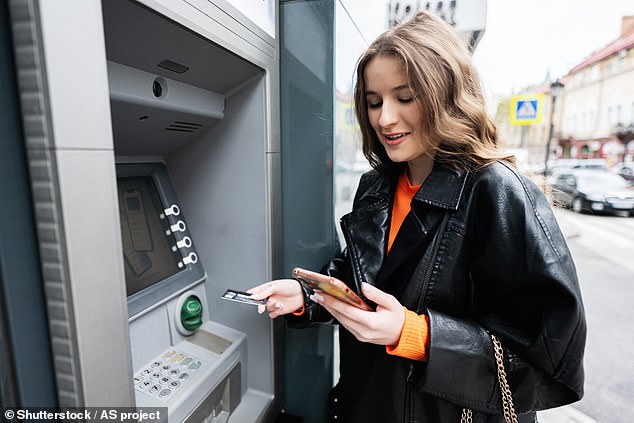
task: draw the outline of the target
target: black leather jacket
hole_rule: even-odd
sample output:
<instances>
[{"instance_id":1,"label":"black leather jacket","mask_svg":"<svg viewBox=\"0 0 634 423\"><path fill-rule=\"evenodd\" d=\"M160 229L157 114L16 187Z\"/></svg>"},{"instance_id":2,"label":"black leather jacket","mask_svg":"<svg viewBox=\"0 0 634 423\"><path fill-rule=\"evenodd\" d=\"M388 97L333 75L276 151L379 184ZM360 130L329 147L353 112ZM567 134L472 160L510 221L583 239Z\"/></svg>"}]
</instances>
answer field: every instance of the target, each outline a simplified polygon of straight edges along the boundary
<instances>
[{"instance_id":1,"label":"black leather jacket","mask_svg":"<svg viewBox=\"0 0 634 423\"><path fill-rule=\"evenodd\" d=\"M520 422L535 422L535 410L555 407L579 400L583 394L583 358L586 330L583 306L573 261L548 202L536 186L505 163L496 162L474 173L462 172L437 164L412 201L412 212L406 218L388 256L386 250L393 196L398 175L396 171L383 173L371 171L362 176L351 213L343 217L341 222L347 246L343 254L328 264L324 272L343 280L359 294L362 280L396 296L408 309L429 314L430 336L427 362L418 362L386 354L385 347L358 342L344 327L340 328L340 381L330 394L329 419L340 422L401 422L450 423L459 422L463 406L474 410L473 422L503 422L499 385L489 332L497 335L505 347L506 369ZM307 303L304 316L289 318L290 324L297 327L326 322L332 319L320 305Z\"/></svg>"}]
</instances>

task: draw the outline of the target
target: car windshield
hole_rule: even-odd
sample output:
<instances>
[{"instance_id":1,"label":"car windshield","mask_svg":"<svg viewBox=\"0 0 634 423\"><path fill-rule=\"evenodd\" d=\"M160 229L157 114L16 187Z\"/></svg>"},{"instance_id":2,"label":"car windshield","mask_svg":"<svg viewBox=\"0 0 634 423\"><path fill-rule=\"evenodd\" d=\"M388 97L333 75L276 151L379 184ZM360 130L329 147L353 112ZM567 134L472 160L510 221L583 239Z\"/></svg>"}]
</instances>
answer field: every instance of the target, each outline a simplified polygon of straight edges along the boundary
<instances>
[{"instance_id":1,"label":"car windshield","mask_svg":"<svg viewBox=\"0 0 634 423\"><path fill-rule=\"evenodd\" d=\"M577 175L578 185L588 189L600 189L598 188L607 189L620 189L629 187L628 182L622 177L616 174L600 172L586 173Z\"/></svg>"}]
</instances>

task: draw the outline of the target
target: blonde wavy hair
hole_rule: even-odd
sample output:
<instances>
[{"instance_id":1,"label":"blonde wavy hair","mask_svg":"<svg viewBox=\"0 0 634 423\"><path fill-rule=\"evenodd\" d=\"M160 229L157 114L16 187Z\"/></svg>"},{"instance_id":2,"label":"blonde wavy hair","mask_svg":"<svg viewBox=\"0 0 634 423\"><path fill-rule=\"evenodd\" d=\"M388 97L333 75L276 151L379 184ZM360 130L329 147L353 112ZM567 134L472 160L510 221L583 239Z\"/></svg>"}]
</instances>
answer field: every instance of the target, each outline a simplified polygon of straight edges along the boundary
<instances>
[{"instance_id":1,"label":"blonde wavy hair","mask_svg":"<svg viewBox=\"0 0 634 423\"><path fill-rule=\"evenodd\" d=\"M487 114L485 102L476 70L471 61L471 55L466 46L451 26L431 12L422 11L417 13L414 18L380 35L368 48L358 61L356 72L356 82L354 94L356 113L363 140L363 152L373 168L381 170L395 165L388 157L369 121L364 74L368 63L378 56L385 55L395 57L402 63L416 102L421 112L423 129L431 139L441 141L436 149L435 160L444 162L457 169L472 171L487 165L496 160L506 160L515 165L514 156L501 153L497 147L497 129Z\"/></svg>"}]
</instances>

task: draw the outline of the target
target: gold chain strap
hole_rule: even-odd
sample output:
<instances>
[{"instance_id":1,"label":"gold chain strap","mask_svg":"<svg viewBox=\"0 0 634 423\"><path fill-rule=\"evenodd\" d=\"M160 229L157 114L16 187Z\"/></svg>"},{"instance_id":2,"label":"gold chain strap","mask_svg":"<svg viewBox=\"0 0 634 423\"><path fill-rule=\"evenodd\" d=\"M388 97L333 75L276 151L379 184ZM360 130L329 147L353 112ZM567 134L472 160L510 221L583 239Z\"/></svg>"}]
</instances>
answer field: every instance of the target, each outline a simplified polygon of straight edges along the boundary
<instances>
[{"instance_id":1,"label":"gold chain strap","mask_svg":"<svg viewBox=\"0 0 634 423\"><path fill-rule=\"evenodd\" d=\"M498 379L500 387L502 399L504 416L507 423L517 423L517 418L513 403L511 391L506 376L504 365L503 347L501 343L495 335L490 335L493 343L498 373ZM463 408L461 420L461 423L472 423L472 409Z\"/></svg>"}]
</instances>

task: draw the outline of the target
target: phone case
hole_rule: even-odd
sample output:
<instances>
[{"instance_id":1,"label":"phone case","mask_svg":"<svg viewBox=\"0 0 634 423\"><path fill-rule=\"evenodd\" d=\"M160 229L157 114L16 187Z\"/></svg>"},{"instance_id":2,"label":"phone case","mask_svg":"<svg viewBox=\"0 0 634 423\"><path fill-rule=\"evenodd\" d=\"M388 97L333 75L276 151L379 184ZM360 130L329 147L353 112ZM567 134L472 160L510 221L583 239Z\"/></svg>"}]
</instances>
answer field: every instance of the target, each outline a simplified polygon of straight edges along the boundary
<instances>
[{"instance_id":1,"label":"phone case","mask_svg":"<svg viewBox=\"0 0 634 423\"><path fill-rule=\"evenodd\" d=\"M372 312L372 308L366 303L353 291L344 283L338 279L315 272L300 268L294 268L291 275L302 284L312 290L319 290L338 299L361 309Z\"/></svg>"}]
</instances>

